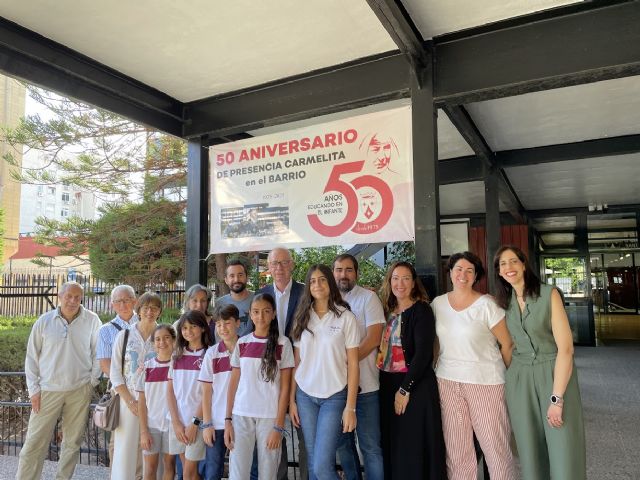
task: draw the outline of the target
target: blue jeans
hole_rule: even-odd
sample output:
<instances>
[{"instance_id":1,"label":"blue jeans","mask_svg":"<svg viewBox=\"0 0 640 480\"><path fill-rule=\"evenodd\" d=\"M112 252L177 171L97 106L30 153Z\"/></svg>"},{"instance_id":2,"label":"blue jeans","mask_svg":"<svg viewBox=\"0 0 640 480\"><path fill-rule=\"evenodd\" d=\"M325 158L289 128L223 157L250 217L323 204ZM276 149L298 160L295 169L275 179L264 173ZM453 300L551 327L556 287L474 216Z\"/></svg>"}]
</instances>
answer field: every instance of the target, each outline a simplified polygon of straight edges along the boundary
<instances>
[{"instance_id":1,"label":"blue jeans","mask_svg":"<svg viewBox=\"0 0 640 480\"><path fill-rule=\"evenodd\" d=\"M378 391L358 394L356 407L357 425L355 432L362 455L367 480L383 480L384 476L380 429L380 411ZM338 458L348 480L362 480L361 468L353 433L346 433L342 435L341 443L338 449Z\"/></svg>"},{"instance_id":2,"label":"blue jeans","mask_svg":"<svg viewBox=\"0 0 640 480\"><path fill-rule=\"evenodd\" d=\"M215 430L215 441L212 447L206 446L206 458L198 463L198 472L203 480L221 480L223 473L226 448L224 441L224 429L220 430Z\"/></svg>"},{"instance_id":3,"label":"blue jeans","mask_svg":"<svg viewBox=\"0 0 640 480\"><path fill-rule=\"evenodd\" d=\"M334 480L338 478L335 468L336 451L342 435L342 415L346 405L347 393L345 389L327 398L319 398L308 395L298 387L296 394L296 400L306 448L309 468L309 480Z\"/></svg>"}]
</instances>

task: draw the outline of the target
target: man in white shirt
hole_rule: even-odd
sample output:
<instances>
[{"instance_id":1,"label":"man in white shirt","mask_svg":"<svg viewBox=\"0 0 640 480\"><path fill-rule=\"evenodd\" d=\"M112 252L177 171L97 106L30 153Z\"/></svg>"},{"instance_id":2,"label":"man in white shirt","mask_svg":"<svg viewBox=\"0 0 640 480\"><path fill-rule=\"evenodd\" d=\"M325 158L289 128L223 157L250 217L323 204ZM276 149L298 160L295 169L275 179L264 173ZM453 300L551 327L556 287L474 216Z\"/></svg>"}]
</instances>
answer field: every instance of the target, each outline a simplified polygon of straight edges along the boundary
<instances>
[{"instance_id":1,"label":"man in white shirt","mask_svg":"<svg viewBox=\"0 0 640 480\"><path fill-rule=\"evenodd\" d=\"M357 320L360 337L359 351L360 373L359 392L356 405L357 425L355 432L363 456L367 480L382 480L384 476L380 433L378 392L379 388L378 372L375 362L385 323L383 306L375 293L357 285L358 273L358 262L350 253L337 256L333 263L333 274L344 300L348 302ZM338 451L338 458L348 480L361 480L360 464L353 433L345 433Z\"/></svg>"},{"instance_id":2,"label":"man in white shirt","mask_svg":"<svg viewBox=\"0 0 640 480\"><path fill-rule=\"evenodd\" d=\"M63 441L56 478L67 479L72 477L79 458L79 452L87 420L91 395L100 375L100 367L96 357L96 346L98 333L101 323L97 315L82 306L83 290L77 282L68 282L62 285L59 294L59 307L42 315L34 324L28 342L25 363L26 380L32 406L26 439L21 451L16 478L20 480L40 480L46 452L58 418L62 416Z\"/></svg>"}]
</instances>

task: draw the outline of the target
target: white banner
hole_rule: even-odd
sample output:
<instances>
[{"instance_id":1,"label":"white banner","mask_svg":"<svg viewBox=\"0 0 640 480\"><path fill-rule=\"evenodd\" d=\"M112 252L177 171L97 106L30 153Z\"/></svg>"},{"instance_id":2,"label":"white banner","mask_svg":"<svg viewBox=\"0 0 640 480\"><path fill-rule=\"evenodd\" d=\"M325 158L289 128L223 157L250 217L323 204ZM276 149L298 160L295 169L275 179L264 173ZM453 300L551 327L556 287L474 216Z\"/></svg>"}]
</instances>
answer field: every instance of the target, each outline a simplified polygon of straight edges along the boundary
<instances>
[{"instance_id":1,"label":"white banner","mask_svg":"<svg viewBox=\"0 0 640 480\"><path fill-rule=\"evenodd\" d=\"M302 247L414 240L414 218L411 120L411 106L368 114L298 129L210 147L211 179L211 253L268 250L275 246Z\"/></svg>"}]
</instances>

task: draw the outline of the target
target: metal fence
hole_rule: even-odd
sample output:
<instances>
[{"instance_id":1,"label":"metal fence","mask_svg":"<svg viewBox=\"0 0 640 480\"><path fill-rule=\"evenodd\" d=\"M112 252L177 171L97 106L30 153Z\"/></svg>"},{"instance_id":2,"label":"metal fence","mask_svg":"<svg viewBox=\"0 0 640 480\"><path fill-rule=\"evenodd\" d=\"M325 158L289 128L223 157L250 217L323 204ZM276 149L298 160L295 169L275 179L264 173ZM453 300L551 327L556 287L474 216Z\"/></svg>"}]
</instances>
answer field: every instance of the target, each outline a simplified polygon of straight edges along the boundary
<instances>
[{"instance_id":1,"label":"metal fence","mask_svg":"<svg viewBox=\"0 0 640 480\"><path fill-rule=\"evenodd\" d=\"M0 276L0 316L12 317L25 316L38 316L51 309L55 308L58 303L58 291L62 284L71 280L77 281L83 287L84 293L83 303L86 308L98 314L108 314L112 312L109 294L116 284L108 283L91 276L77 274L73 275L65 274L52 275L42 274L21 274L9 273ZM182 307L184 295L184 282L179 280L171 284L149 285L145 290L155 291L161 296L165 309Z\"/></svg>"},{"instance_id":2,"label":"metal fence","mask_svg":"<svg viewBox=\"0 0 640 480\"><path fill-rule=\"evenodd\" d=\"M31 411L31 403L22 401L14 401L2 400L0 404L0 455L18 456L25 441L29 418ZM88 420L80 452L80 463L85 465L108 466L109 462L107 449L109 438L107 433L97 428L93 423L92 416L95 405L91 403ZM22 397L26 395L26 387L24 387L24 372L0 372L0 380L5 398L8 391L16 390L17 396ZM49 444L47 459L53 461L58 461L62 440L62 427L58 420ZM25 389L20 395L18 391L20 384ZM5 385L10 385L8 390Z\"/></svg>"}]
</instances>

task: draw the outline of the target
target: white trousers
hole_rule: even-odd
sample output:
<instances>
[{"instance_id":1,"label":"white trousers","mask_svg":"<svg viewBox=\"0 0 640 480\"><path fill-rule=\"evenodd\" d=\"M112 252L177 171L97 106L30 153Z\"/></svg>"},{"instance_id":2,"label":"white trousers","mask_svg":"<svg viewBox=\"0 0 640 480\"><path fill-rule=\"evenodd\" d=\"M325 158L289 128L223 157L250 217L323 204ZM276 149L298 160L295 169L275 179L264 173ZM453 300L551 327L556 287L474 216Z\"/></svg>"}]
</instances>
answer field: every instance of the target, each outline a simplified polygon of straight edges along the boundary
<instances>
[{"instance_id":1,"label":"white trousers","mask_svg":"<svg viewBox=\"0 0 640 480\"><path fill-rule=\"evenodd\" d=\"M111 472L111 480L128 480L141 478L141 471L136 467L140 461L140 441L139 420L137 416L133 415L122 398L120 398L119 426L113 433L114 437L114 451Z\"/></svg>"},{"instance_id":2,"label":"white trousers","mask_svg":"<svg viewBox=\"0 0 640 480\"><path fill-rule=\"evenodd\" d=\"M250 477L254 448L257 447L258 461L258 479L263 480L276 480L280 462L281 448L270 450L266 445L269 434L274 431L275 418L257 418L233 415L233 424L235 437L234 448L230 454L229 480L246 480Z\"/></svg>"}]
</instances>

